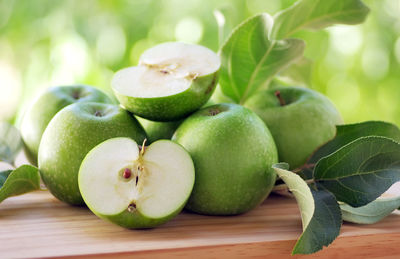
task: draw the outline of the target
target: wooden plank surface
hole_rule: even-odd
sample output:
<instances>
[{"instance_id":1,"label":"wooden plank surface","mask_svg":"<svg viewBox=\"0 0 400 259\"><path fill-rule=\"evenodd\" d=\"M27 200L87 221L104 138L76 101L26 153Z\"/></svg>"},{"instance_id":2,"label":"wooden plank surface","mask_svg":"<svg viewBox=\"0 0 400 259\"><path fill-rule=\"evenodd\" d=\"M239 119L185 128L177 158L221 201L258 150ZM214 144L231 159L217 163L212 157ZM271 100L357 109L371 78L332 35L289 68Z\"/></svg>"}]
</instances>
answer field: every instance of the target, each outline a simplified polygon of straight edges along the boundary
<instances>
[{"instance_id":1,"label":"wooden plank surface","mask_svg":"<svg viewBox=\"0 0 400 259\"><path fill-rule=\"evenodd\" d=\"M86 208L69 206L58 201L46 191L38 191L33 193L7 199L0 206L0 258L62 257L85 256L96 258L135 258L169 258L173 257L186 258L247 258L251 256L274 258L295 258L304 256L290 256L291 250L301 232L301 221L297 205L293 199L277 196L270 197L258 208L244 215L228 217L217 217L197 215L185 212L163 226L149 230L127 230L99 219ZM345 223L338 239L329 247L309 257L325 258L329 257L336 258L344 255L348 258L398 258L400 251L400 213L396 212L375 225L360 225ZM400 193L399 187L395 192Z\"/></svg>"}]
</instances>

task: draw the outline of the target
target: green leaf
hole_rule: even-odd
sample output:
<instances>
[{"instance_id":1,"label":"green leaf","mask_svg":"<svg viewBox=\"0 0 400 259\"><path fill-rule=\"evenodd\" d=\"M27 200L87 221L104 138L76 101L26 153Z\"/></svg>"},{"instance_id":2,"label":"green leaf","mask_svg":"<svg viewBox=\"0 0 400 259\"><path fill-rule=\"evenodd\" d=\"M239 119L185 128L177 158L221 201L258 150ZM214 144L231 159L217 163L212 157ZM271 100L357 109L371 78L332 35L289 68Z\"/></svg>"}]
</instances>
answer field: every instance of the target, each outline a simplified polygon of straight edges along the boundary
<instances>
[{"instance_id":1,"label":"green leaf","mask_svg":"<svg viewBox=\"0 0 400 259\"><path fill-rule=\"evenodd\" d=\"M342 222L340 208L334 196L329 192L325 190L316 190L310 189L306 182L296 174L286 170L289 166L284 163L280 163L273 166L278 175L286 184L295 197L301 212L303 228L303 232L296 244L291 254L307 254L314 253L329 245L339 235Z\"/></svg>"},{"instance_id":2,"label":"green leaf","mask_svg":"<svg viewBox=\"0 0 400 259\"><path fill-rule=\"evenodd\" d=\"M315 165L320 159L331 154L342 147L355 140L362 137L371 136L380 136L390 138L400 143L400 130L396 125L389 123L381 121L368 121L366 122L352 124L342 125L335 126L337 127L337 132L335 138L325 144L317 150L310 158L306 164L303 169L299 174L305 179L312 179L312 172Z\"/></svg>"},{"instance_id":3,"label":"green leaf","mask_svg":"<svg viewBox=\"0 0 400 259\"><path fill-rule=\"evenodd\" d=\"M0 122L0 161L4 161L13 164L16 156L21 149L23 145L22 139L20 134L18 130L12 125L6 122Z\"/></svg>"},{"instance_id":4,"label":"green leaf","mask_svg":"<svg viewBox=\"0 0 400 259\"><path fill-rule=\"evenodd\" d=\"M240 24L232 33L220 51L221 60L222 64L219 82L223 93L238 103L242 103L249 97L259 89L268 85L272 77L302 56L305 45L302 40L294 39L290 39L278 41L271 41L268 37L273 22L270 15L265 13L253 17Z\"/></svg>"},{"instance_id":5,"label":"green leaf","mask_svg":"<svg viewBox=\"0 0 400 259\"><path fill-rule=\"evenodd\" d=\"M1 171L0 174L0 188L1 188L11 172L13 171L11 170L7 170L5 171Z\"/></svg>"},{"instance_id":6,"label":"green leaf","mask_svg":"<svg viewBox=\"0 0 400 259\"><path fill-rule=\"evenodd\" d=\"M280 73L279 72L278 79L281 81L289 85L295 85L307 87L311 85L312 70L313 62L313 61L305 57L302 57L302 58L298 60L291 65L286 69Z\"/></svg>"},{"instance_id":7,"label":"green leaf","mask_svg":"<svg viewBox=\"0 0 400 259\"><path fill-rule=\"evenodd\" d=\"M310 222L310 223L297 242L293 250L292 254L308 254L316 252L320 250L325 246L327 246L334 241L339 234L342 223L340 208L333 194L326 190L321 189L317 191L311 190L313 196L316 209Z\"/></svg>"},{"instance_id":8,"label":"green leaf","mask_svg":"<svg viewBox=\"0 0 400 259\"><path fill-rule=\"evenodd\" d=\"M342 213L343 220L350 222L362 224L372 224L377 222L381 220L390 214L400 206L400 196L396 197L386 198L380 198L364 206L356 208L352 207L347 204L341 204L340 206Z\"/></svg>"},{"instance_id":9,"label":"green leaf","mask_svg":"<svg viewBox=\"0 0 400 259\"><path fill-rule=\"evenodd\" d=\"M40 178L39 171L36 167L29 165L22 165L22 166L10 172L10 171L1 172L0 181L0 203L4 200L9 197L18 195L32 191L40 189ZM4 182L3 180L6 178Z\"/></svg>"},{"instance_id":10,"label":"green leaf","mask_svg":"<svg viewBox=\"0 0 400 259\"><path fill-rule=\"evenodd\" d=\"M274 39L280 39L287 38L295 32L302 29L318 30L336 24L345 24L352 25L364 22L369 11L369 8L363 4L360 0L300 0L290 7L276 14L274 18L275 18L274 26L272 34Z\"/></svg>"},{"instance_id":11,"label":"green leaf","mask_svg":"<svg viewBox=\"0 0 400 259\"><path fill-rule=\"evenodd\" d=\"M348 204L354 207L364 206L377 198L396 182L400 180L400 144L386 137L371 136L360 138L346 145L330 155L323 158L316 164L314 171L314 177L315 181L334 194L337 200Z\"/></svg>"}]
</instances>

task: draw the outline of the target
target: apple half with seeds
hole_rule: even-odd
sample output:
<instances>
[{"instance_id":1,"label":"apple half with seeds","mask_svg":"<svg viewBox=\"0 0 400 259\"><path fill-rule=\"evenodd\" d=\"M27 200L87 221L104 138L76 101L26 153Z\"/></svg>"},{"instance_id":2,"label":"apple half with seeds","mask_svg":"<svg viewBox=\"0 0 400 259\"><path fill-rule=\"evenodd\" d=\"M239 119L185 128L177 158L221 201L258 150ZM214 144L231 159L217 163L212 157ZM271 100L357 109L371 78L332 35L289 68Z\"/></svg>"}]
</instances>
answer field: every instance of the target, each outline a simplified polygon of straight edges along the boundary
<instances>
[{"instance_id":1,"label":"apple half with seeds","mask_svg":"<svg viewBox=\"0 0 400 259\"><path fill-rule=\"evenodd\" d=\"M208 101L214 91L218 78L221 63L218 55L206 47L196 45L177 42L168 42L156 46L147 50L141 55L138 66L125 68L117 72L114 76L111 83L114 92L121 105L129 111L146 119L157 121L172 121L181 119L198 109Z\"/></svg>"},{"instance_id":2,"label":"apple half with seeds","mask_svg":"<svg viewBox=\"0 0 400 259\"><path fill-rule=\"evenodd\" d=\"M195 174L193 162L186 150L180 145L168 140L159 140L146 147L141 147L133 140L129 138L114 138L105 141L97 146L88 153L81 165L79 173L79 187L83 198L90 210L100 217L126 228L151 228L166 222L178 214L183 208L191 193L194 184Z\"/></svg>"}]
</instances>

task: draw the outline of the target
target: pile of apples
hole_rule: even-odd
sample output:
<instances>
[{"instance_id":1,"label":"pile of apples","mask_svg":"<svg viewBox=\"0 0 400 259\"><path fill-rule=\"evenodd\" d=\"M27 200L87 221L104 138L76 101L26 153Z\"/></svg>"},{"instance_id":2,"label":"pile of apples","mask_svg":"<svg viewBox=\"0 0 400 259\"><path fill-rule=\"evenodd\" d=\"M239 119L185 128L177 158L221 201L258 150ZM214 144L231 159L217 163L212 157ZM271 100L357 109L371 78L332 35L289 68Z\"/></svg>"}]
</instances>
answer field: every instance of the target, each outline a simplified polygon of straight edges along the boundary
<instances>
[{"instance_id":1,"label":"pile of apples","mask_svg":"<svg viewBox=\"0 0 400 259\"><path fill-rule=\"evenodd\" d=\"M43 181L51 193L61 201L74 205L87 205L97 216L128 228L149 228L164 223L178 214L184 207L193 212L210 215L232 215L244 213L258 206L270 193L277 178L271 166L279 161L290 163L292 169L302 166L315 149L335 136L335 125L342 123L340 115L331 102L324 96L309 89L294 87L282 87L260 91L241 105L230 103L214 104L209 100L217 84L221 63L218 55L205 47L177 42L159 44L143 53L138 66L122 69L114 75L111 85L119 104L98 89L84 85L52 87L42 94L24 116L21 128L27 156L31 163L38 165Z\"/></svg>"}]
</instances>

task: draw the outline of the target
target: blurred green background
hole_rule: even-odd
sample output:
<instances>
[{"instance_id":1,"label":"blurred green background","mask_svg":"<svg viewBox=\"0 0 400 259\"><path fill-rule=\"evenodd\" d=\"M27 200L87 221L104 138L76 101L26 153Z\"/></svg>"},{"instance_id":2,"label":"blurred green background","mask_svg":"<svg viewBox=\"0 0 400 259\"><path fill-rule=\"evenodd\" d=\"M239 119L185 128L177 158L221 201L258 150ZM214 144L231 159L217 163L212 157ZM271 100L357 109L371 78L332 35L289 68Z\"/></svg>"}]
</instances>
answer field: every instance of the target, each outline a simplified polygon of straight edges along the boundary
<instances>
[{"instance_id":1,"label":"blurred green background","mask_svg":"<svg viewBox=\"0 0 400 259\"><path fill-rule=\"evenodd\" d=\"M111 1L77 0L64 1L42 0L30 1L0 0L0 120L8 120L17 123L26 108L42 90L50 86L80 83L94 85L110 93L110 79L114 72L123 67L137 64L138 57L146 49L160 42L176 40L201 44L217 51L219 46L218 29L213 13L216 8L222 8L228 13L227 26L232 26L253 15L264 11L272 14L293 4L294 0L162 0ZM346 123L368 120L385 120L393 122L400 126L400 53L400 0L364 0L372 11L364 24L355 26L335 26L326 30L315 32L303 31L294 35L307 41L306 56L314 61L311 87L328 95L342 113Z\"/></svg>"}]
</instances>

